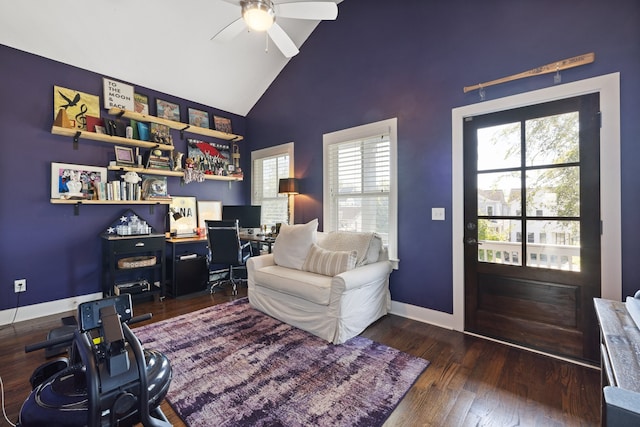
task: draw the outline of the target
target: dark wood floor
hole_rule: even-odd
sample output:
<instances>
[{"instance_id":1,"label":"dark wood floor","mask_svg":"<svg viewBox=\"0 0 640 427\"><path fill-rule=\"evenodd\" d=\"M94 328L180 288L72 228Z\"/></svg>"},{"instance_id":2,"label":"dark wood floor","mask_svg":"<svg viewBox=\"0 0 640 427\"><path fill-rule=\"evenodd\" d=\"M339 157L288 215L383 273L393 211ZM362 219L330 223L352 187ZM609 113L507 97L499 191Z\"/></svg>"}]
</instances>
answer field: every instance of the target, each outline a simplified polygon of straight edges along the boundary
<instances>
[{"instance_id":1,"label":"dark wood floor","mask_svg":"<svg viewBox=\"0 0 640 427\"><path fill-rule=\"evenodd\" d=\"M599 371L448 330L392 315L388 315L367 329L363 335L373 340L429 360L431 364L404 398L385 424L386 427L395 426L579 426L599 425L600 416L600 382ZM43 340L47 331L60 325L60 318L74 312L0 327L0 375L4 383L6 414L15 424L22 402L31 390L28 381L33 370L46 360L42 351L24 354L24 345ZM207 294L189 298L166 299L162 302L147 302L136 304L134 314L153 313L153 322L229 300L233 297L217 294L212 296ZM166 402L161 407L175 426L184 426ZM7 425L5 420L0 416L0 425Z\"/></svg>"}]
</instances>

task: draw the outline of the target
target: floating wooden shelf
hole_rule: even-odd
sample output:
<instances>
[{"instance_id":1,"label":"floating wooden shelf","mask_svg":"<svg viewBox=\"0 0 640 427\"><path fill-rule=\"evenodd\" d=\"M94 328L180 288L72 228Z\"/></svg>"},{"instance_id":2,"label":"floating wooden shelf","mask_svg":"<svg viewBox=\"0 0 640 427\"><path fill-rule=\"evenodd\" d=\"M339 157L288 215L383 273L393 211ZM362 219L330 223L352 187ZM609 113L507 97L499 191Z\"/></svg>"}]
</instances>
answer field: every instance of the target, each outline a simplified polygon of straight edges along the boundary
<instances>
[{"instance_id":1,"label":"floating wooden shelf","mask_svg":"<svg viewBox=\"0 0 640 427\"><path fill-rule=\"evenodd\" d=\"M109 205L154 205L158 204L167 205L171 203L171 199L163 200L95 200L89 199L85 200L63 199L50 199L51 204L86 204Z\"/></svg>"},{"instance_id":2,"label":"floating wooden shelf","mask_svg":"<svg viewBox=\"0 0 640 427\"><path fill-rule=\"evenodd\" d=\"M157 148L161 150L166 150L170 151L175 149L174 145L160 144L154 142L131 139L92 132L60 127L56 126L52 126L51 133L53 134L71 137L77 142L78 137L79 138L87 139L119 145L147 148Z\"/></svg>"},{"instance_id":3,"label":"floating wooden shelf","mask_svg":"<svg viewBox=\"0 0 640 427\"><path fill-rule=\"evenodd\" d=\"M109 115L119 116L143 122L149 122L156 123L168 126L173 129L211 137L229 141L238 141L243 140L243 136L223 132L212 129L189 125L184 123L148 115L114 107L108 110Z\"/></svg>"},{"instance_id":4,"label":"floating wooden shelf","mask_svg":"<svg viewBox=\"0 0 640 427\"><path fill-rule=\"evenodd\" d=\"M171 176L182 177L184 174L184 172L178 171L174 171L158 169L153 169L133 167L123 166L109 166L107 170L114 171L131 172L135 172L141 174L148 174L164 176ZM208 175L204 175L205 180L232 181L242 181L243 177L228 176Z\"/></svg>"}]
</instances>

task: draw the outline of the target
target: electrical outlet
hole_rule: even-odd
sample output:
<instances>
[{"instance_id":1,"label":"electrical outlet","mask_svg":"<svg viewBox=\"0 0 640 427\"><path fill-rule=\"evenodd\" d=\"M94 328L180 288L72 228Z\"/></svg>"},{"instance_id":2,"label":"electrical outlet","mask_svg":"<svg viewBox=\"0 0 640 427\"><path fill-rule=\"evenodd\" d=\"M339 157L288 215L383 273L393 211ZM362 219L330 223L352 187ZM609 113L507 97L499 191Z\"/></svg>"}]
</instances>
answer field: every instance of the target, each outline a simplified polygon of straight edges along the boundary
<instances>
[{"instance_id":1,"label":"electrical outlet","mask_svg":"<svg viewBox=\"0 0 640 427\"><path fill-rule=\"evenodd\" d=\"M14 289L15 293L24 292L26 291L26 279L18 279L14 281Z\"/></svg>"}]
</instances>

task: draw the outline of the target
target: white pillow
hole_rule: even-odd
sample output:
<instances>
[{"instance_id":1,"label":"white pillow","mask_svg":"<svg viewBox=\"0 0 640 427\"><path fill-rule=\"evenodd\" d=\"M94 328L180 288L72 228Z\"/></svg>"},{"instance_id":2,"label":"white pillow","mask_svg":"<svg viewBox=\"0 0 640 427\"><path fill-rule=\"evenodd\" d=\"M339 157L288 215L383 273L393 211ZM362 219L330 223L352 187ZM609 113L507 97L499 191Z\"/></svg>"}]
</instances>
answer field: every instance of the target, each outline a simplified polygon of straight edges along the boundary
<instances>
[{"instance_id":1,"label":"white pillow","mask_svg":"<svg viewBox=\"0 0 640 427\"><path fill-rule=\"evenodd\" d=\"M310 248L317 240L317 235L318 219L314 219L306 224L302 224L292 225L282 224L274 244L273 254L275 263L281 266L301 270L306 259Z\"/></svg>"},{"instance_id":2,"label":"white pillow","mask_svg":"<svg viewBox=\"0 0 640 427\"><path fill-rule=\"evenodd\" d=\"M332 277L349 270L355 268L357 257L357 251L332 251L324 249L314 243L310 249L303 266L303 270Z\"/></svg>"}]
</instances>

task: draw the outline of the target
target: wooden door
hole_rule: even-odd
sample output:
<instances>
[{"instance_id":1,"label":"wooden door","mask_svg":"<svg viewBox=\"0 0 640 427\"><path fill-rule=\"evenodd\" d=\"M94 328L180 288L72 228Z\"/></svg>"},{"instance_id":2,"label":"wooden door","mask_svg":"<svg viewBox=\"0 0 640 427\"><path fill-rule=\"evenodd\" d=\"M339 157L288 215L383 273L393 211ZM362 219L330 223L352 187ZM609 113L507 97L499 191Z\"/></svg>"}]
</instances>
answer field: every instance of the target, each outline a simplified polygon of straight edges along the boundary
<instances>
[{"instance_id":1,"label":"wooden door","mask_svg":"<svg viewBox=\"0 0 640 427\"><path fill-rule=\"evenodd\" d=\"M600 281L599 94L592 94L468 118L464 125L465 275L465 330L555 354L591 361L598 360L598 333L592 299L600 295Z\"/></svg>"}]
</instances>

